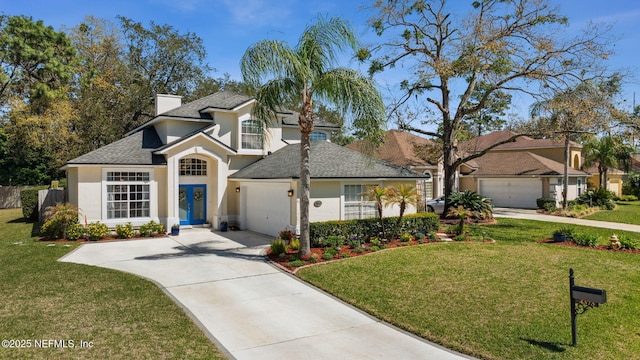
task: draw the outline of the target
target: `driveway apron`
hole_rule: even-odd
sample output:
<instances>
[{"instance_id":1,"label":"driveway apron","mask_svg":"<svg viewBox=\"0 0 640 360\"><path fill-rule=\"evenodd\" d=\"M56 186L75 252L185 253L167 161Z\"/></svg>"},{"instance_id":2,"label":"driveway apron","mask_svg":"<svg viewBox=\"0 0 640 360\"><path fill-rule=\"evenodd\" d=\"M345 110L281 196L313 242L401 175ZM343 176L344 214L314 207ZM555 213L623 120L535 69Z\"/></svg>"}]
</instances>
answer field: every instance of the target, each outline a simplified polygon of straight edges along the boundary
<instances>
[{"instance_id":1,"label":"driveway apron","mask_svg":"<svg viewBox=\"0 0 640 360\"><path fill-rule=\"evenodd\" d=\"M470 359L390 326L324 293L269 264L261 255L268 246L270 238L248 232L218 233L205 228L182 230L179 236L148 239L85 244L61 259L61 261L97 266L128 272L154 281L182 307L228 357L239 359L295 359L299 358L332 359Z\"/></svg>"}]
</instances>

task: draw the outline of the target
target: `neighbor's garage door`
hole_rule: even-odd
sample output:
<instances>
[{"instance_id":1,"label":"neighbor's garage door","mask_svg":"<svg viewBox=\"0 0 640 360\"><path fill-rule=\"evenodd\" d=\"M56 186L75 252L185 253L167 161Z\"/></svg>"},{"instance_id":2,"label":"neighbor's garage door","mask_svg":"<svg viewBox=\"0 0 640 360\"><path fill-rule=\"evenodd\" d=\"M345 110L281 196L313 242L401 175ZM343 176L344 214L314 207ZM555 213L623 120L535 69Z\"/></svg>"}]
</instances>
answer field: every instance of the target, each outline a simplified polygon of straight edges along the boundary
<instances>
[{"instance_id":1,"label":"neighbor's garage door","mask_svg":"<svg viewBox=\"0 0 640 360\"><path fill-rule=\"evenodd\" d=\"M273 236L278 236L278 233L286 228L290 223L290 199L287 194L289 188L289 184L278 184L256 183L247 186L246 200L247 222L247 228L252 231Z\"/></svg>"},{"instance_id":2,"label":"neighbor's garage door","mask_svg":"<svg viewBox=\"0 0 640 360\"><path fill-rule=\"evenodd\" d=\"M533 179L485 179L479 180L478 192L483 196L492 199L494 206L501 207L526 208L536 208L536 199L542 197L542 184L538 177Z\"/></svg>"}]
</instances>

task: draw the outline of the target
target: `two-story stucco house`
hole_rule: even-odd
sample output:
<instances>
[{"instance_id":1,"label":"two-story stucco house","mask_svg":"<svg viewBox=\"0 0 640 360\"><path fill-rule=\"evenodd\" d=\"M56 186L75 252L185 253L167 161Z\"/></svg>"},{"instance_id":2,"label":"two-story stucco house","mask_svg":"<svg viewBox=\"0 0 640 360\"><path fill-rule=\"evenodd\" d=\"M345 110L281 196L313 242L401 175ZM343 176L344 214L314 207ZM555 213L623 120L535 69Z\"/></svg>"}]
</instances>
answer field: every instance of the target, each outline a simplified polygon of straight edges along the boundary
<instances>
[{"instance_id":1,"label":"two-story stucco house","mask_svg":"<svg viewBox=\"0 0 640 360\"><path fill-rule=\"evenodd\" d=\"M71 160L63 168L67 173L69 202L79 207L82 218L90 222L99 221L111 227L128 222L138 226L153 220L170 227L174 224L189 226L210 223L217 228L223 220L242 229L273 235L286 228L297 229L299 219L299 150L300 134L297 123L297 113L284 111L279 114L278 124L265 128L263 122L253 118L251 112L255 100L250 97L224 91L182 105L180 96L156 95L156 116L120 140ZM413 183L425 175L366 156L329 142L331 133L338 129L335 125L318 120L312 136L311 159L311 221L337 220L373 216L373 206L362 195L367 185L390 185L401 182ZM387 215L394 215L394 208L388 208Z\"/></svg>"}]
</instances>

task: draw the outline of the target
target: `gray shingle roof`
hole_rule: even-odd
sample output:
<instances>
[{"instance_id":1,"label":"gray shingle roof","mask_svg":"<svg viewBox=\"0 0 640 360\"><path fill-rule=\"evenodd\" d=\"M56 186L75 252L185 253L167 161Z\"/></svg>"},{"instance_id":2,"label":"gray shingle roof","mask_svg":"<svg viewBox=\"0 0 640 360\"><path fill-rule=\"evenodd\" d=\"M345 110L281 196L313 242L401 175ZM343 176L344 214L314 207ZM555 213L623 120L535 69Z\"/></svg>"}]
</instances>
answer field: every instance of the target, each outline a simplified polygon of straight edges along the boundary
<instances>
[{"instance_id":1,"label":"gray shingle roof","mask_svg":"<svg viewBox=\"0 0 640 360\"><path fill-rule=\"evenodd\" d=\"M163 145L157 133L153 127L149 126L141 130L122 139L68 161L67 165L78 164L111 164L134 165L161 165L166 164L165 158L161 155L153 155L154 150Z\"/></svg>"},{"instance_id":2,"label":"gray shingle roof","mask_svg":"<svg viewBox=\"0 0 640 360\"><path fill-rule=\"evenodd\" d=\"M363 154L326 141L312 141L310 155L310 173L312 179L375 178L423 178L427 176L410 170ZM234 179L281 179L300 178L300 144L291 144L256 162L240 170L228 178Z\"/></svg>"}]
</instances>

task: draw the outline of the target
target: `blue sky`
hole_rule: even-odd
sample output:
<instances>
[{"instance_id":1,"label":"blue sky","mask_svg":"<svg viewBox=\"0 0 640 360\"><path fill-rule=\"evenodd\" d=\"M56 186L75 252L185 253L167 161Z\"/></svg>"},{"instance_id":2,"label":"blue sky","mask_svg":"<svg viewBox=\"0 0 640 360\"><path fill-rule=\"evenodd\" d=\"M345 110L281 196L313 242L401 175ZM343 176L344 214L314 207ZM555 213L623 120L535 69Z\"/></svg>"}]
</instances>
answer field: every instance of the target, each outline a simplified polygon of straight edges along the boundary
<instances>
[{"instance_id":1,"label":"blue sky","mask_svg":"<svg viewBox=\"0 0 640 360\"><path fill-rule=\"evenodd\" d=\"M294 45L303 28L313 21L318 14L341 17L351 21L363 42L374 42L376 38L366 25L366 20L371 14L361 7L371 2L359 0L134 0L0 0L0 12L10 15L28 15L57 29L76 26L87 15L113 20L120 15L142 22L146 25L152 20L158 24L168 24L179 30L193 32L202 38L207 51L209 64L217 70L212 76L219 77L228 72L235 79L240 79L239 60L248 46L265 38L285 40ZM615 54L608 63L613 68L624 68L635 74L639 68L640 50L640 2L632 0L551 0L558 4L562 14L569 17L571 32L584 27L591 21L598 23L604 22L613 25L613 32L619 39L614 46ZM621 96L630 109L636 92L636 103L640 105L640 79L628 79ZM394 85L395 80L392 75L383 73L376 78L383 89ZM527 100L515 97L513 112L526 113L528 105ZM358 67L358 63L347 61L346 66ZM453 4L462 0L452 0Z\"/></svg>"}]
</instances>

